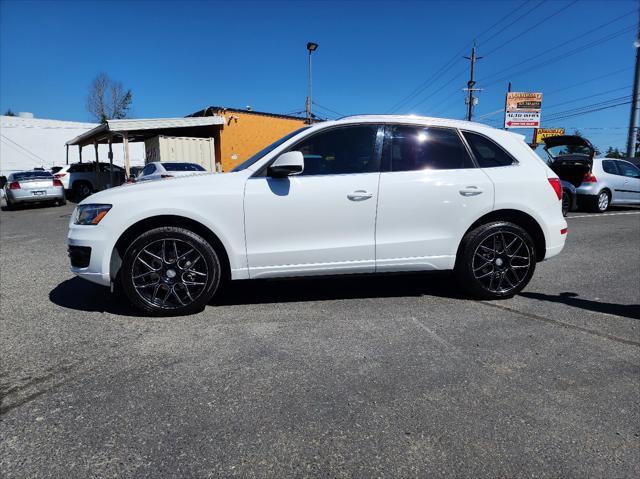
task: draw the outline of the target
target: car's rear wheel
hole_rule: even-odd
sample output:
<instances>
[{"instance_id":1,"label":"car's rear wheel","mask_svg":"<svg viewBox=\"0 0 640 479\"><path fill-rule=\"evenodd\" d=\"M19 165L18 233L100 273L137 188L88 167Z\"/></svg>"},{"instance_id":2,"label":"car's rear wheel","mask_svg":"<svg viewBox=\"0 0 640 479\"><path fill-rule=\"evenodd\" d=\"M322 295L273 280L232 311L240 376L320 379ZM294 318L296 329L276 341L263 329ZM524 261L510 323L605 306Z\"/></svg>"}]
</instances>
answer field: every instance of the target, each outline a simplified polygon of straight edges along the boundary
<instances>
[{"instance_id":1,"label":"car's rear wheel","mask_svg":"<svg viewBox=\"0 0 640 479\"><path fill-rule=\"evenodd\" d=\"M493 222L478 227L466 234L462 241L459 256L456 260L455 275L461 287L468 293L473 296L484 299L496 299L509 298L521 291L529 282L535 270L536 260L536 252L534 244L530 236L524 229L517 225L509 222Z\"/></svg>"},{"instance_id":2,"label":"car's rear wheel","mask_svg":"<svg viewBox=\"0 0 640 479\"><path fill-rule=\"evenodd\" d=\"M590 210L597 213L602 213L606 211L609 207L611 198L610 193L606 190L602 190L593 198L590 206Z\"/></svg>"},{"instance_id":3,"label":"car's rear wheel","mask_svg":"<svg viewBox=\"0 0 640 479\"><path fill-rule=\"evenodd\" d=\"M215 249L202 237L186 229L175 227L161 227L149 231L139 236L126 251L120 273L120 280L124 292L134 306L146 313L159 316L168 316L188 314L202 310L216 292L220 284L222 273L221 265Z\"/></svg>"},{"instance_id":4,"label":"car's rear wheel","mask_svg":"<svg viewBox=\"0 0 640 479\"><path fill-rule=\"evenodd\" d=\"M563 192L562 199L562 210L563 216L567 216L567 215L571 208L571 199L570 195L566 192Z\"/></svg>"},{"instance_id":5,"label":"car's rear wheel","mask_svg":"<svg viewBox=\"0 0 640 479\"><path fill-rule=\"evenodd\" d=\"M89 182L85 181L77 181L73 183L73 188L74 195L77 200L81 200L93 194L93 187Z\"/></svg>"}]
</instances>

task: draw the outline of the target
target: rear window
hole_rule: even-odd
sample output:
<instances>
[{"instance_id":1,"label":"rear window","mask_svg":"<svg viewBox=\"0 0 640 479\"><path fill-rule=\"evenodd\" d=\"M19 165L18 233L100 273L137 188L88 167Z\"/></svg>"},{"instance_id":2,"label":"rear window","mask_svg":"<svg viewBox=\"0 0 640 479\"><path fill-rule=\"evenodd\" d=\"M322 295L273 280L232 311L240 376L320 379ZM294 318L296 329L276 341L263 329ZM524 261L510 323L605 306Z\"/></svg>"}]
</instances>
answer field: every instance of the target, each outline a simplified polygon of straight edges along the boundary
<instances>
[{"instance_id":1,"label":"rear window","mask_svg":"<svg viewBox=\"0 0 640 479\"><path fill-rule=\"evenodd\" d=\"M51 173L42 171L36 171L32 172L27 172L15 173L13 177L15 181L16 181L41 178L45 179L54 177Z\"/></svg>"},{"instance_id":2,"label":"rear window","mask_svg":"<svg viewBox=\"0 0 640 479\"><path fill-rule=\"evenodd\" d=\"M162 165L166 171L207 171L203 167L197 164L191 163L164 163L163 161Z\"/></svg>"},{"instance_id":3,"label":"rear window","mask_svg":"<svg viewBox=\"0 0 640 479\"><path fill-rule=\"evenodd\" d=\"M517 162L503 149L493 141L481 135L465 131L463 134L469 145L478 163L481 168L500 167L513 165Z\"/></svg>"}]
</instances>

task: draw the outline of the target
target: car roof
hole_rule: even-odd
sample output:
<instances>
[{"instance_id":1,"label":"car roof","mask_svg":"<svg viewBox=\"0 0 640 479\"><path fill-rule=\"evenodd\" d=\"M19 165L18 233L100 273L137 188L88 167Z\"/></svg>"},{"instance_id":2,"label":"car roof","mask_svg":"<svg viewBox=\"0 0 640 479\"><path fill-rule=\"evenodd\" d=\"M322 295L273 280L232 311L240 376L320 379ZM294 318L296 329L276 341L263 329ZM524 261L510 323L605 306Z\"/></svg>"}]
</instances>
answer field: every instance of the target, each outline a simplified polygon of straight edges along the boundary
<instances>
[{"instance_id":1,"label":"car roof","mask_svg":"<svg viewBox=\"0 0 640 479\"><path fill-rule=\"evenodd\" d=\"M455 128L482 133L505 135L511 135L524 138L524 136L510 131L497 129L485 124L463 120L459 120L444 118L413 115L393 115L371 114L365 114L361 115L353 115L335 120L316 123L312 126L312 129L321 129L335 125L358 124L364 123L407 124L426 125L430 126Z\"/></svg>"}]
</instances>

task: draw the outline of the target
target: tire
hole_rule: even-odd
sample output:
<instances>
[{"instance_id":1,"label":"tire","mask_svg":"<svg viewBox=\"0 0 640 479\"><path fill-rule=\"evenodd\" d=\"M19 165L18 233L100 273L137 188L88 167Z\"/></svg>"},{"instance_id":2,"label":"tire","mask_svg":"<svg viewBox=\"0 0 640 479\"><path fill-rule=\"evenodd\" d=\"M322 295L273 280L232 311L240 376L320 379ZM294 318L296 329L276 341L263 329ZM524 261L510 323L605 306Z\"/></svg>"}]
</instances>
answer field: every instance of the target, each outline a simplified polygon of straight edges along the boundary
<instances>
[{"instance_id":1,"label":"tire","mask_svg":"<svg viewBox=\"0 0 640 479\"><path fill-rule=\"evenodd\" d=\"M160 227L144 233L137 238L125 252L119 276L122 290L133 305L142 312L156 316L176 316L190 314L202 310L218 290L222 275L221 263L215 250L205 239L189 230L176 227Z\"/></svg>"},{"instance_id":2,"label":"tire","mask_svg":"<svg viewBox=\"0 0 640 479\"><path fill-rule=\"evenodd\" d=\"M11 202L8 195L5 195L5 202L6 204L5 209L10 211L15 209L15 206L13 202Z\"/></svg>"},{"instance_id":3,"label":"tire","mask_svg":"<svg viewBox=\"0 0 640 479\"><path fill-rule=\"evenodd\" d=\"M591 201L589 206L589 210L596 213L604 213L609 207L611 199L611 194L606 190L602 190L596 195L590 199Z\"/></svg>"},{"instance_id":4,"label":"tire","mask_svg":"<svg viewBox=\"0 0 640 479\"><path fill-rule=\"evenodd\" d=\"M566 217L571 208L571 198L569 194L565 192L563 192L562 199L562 215Z\"/></svg>"},{"instance_id":5,"label":"tire","mask_svg":"<svg viewBox=\"0 0 640 479\"><path fill-rule=\"evenodd\" d=\"M509 222L499 221L482 225L467 233L462 240L457 259L454 273L460 287L471 296L482 299L500 299L509 298L520 292L529 282L535 270L536 262L536 250L530 235L521 227Z\"/></svg>"},{"instance_id":6,"label":"tire","mask_svg":"<svg viewBox=\"0 0 640 479\"><path fill-rule=\"evenodd\" d=\"M89 182L85 181L75 181L72 188L74 193L75 200L82 200L91 195L94 191L92 186Z\"/></svg>"},{"instance_id":7,"label":"tire","mask_svg":"<svg viewBox=\"0 0 640 479\"><path fill-rule=\"evenodd\" d=\"M67 201L65 196L63 196L62 199L56 201L56 204L59 206L63 206L67 204Z\"/></svg>"}]
</instances>

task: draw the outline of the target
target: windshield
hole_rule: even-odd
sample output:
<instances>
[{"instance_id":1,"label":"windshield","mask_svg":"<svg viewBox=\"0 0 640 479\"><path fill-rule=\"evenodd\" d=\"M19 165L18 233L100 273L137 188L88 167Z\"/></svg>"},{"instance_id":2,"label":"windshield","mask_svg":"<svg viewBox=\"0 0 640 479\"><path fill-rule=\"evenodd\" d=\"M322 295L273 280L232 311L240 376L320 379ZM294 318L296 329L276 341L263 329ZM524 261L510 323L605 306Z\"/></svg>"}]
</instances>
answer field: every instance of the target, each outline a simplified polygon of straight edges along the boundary
<instances>
[{"instance_id":1,"label":"windshield","mask_svg":"<svg viewBox=\"0 0 640 479\"><path fill-rule=\"evenodd\" d=\"M585 145L558 145L546 149L550 156L557 159L563 156L576 155L582 155L590 157L591 151L589 147Z\"/></svg>"},{"instance_id":2,"label":"windshield","mask_svg":"<svg viewBox=\"0 0 640 479\"><path fill-rule=\"evenodd\" d=\"M162 166L168 171L207 171L203 167L197 164L191 163L172 163L162 163Z\"/></svg>"},{"instance_id":3,"label":"windshield","mask_svg":"<svg viewBox=\"0 0 640 479\"><path fill-rule=\"evenodd\" d=\"M243 170L250 166L258 160L278 147L284 143L291 138L310 127L307 126L294 131L271 144L256 153L230 171L234 172Z\"/></svg>"},{"instance_id":4,"label":"windshield","mask_svg":"<svg viewBox=\"0 0 640 479\"><path fill-rule=\"evenodd\" d=\"M32 179L41 178L52 178L52 174L48 172L40 171L35 171L31 172L25 172L15 173L13 176L14 180L16 181Z\"/></svg>"}]
</instances>

